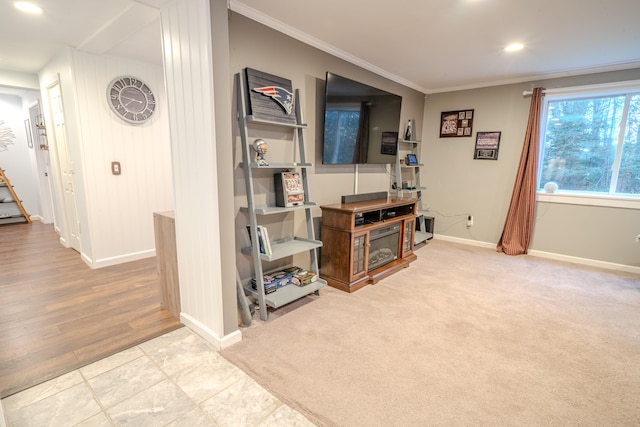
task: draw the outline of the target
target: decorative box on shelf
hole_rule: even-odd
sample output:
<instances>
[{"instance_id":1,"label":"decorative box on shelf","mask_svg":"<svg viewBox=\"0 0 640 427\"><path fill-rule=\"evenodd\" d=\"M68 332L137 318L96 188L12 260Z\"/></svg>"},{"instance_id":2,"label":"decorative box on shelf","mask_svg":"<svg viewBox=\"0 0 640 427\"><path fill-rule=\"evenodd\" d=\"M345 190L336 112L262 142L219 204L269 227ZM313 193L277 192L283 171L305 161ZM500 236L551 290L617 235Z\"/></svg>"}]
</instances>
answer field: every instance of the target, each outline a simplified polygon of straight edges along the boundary
<instances>
[{"instance_id":1,"label":"decorative box on shelf","mask_svg":"<svg viewBox=\"0 0 640 427\"><path fill-rule=\"evenodd\" d=\"M301 177L299 172L294 172L287 171L274 174L274 178L276 201L276 206L281 207L289 207L300 206L304 204L304 189Z\"/></svg>"}]
</instances>

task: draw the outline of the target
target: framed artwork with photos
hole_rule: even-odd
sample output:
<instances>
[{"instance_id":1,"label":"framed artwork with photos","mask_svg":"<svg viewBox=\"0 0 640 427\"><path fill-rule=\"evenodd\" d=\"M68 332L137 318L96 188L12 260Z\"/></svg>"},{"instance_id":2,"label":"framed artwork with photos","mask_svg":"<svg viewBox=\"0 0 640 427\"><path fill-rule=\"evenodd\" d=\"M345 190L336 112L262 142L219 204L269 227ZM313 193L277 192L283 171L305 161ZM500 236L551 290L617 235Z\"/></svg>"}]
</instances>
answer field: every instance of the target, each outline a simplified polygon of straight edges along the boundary
<instances>
[{"instance_id":1,"label":"framed artwork with photos","mask_svg":"<svg viewBox=\"0 0 640 427\"><path fill-rule=\"evenodd\" d=\"M440 137L468 137L472 135L473 122L474 116L474 109L467 109L463 110L441 112Z\"/></svg>"},{"instance_id":2,"label":"framed artwork with photos","mask_svg":"<svg viewBox=\"0 0 640 427\"><path fill-rule=\"evenodd\" d=\"M474 154L474 159L497 160L501 133L500 131L495 131L491 132L477 132L475 149Z\"/></svg>"}]
</instances>

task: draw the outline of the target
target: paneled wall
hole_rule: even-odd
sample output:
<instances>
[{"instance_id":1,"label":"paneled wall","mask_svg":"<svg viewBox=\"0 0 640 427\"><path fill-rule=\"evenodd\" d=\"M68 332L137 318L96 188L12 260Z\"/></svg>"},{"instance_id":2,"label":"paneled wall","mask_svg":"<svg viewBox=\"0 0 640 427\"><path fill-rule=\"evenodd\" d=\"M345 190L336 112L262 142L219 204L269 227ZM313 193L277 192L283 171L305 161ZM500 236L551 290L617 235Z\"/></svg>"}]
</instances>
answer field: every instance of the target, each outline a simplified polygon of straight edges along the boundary
<instances>
[{"instance_id":1,"label":"paneled wall","mask_svg":"<svg viewBox=\"0 0 640 427\"><path fill-rule=\"evenodd\" d=\"M214 94L214 80L219 79L222 85L228 84L228 67L215 68L216 57L214 47L228 46L226 19L216 29L212 37L211 14L216 11L226 18L226 2L222 0L179 0L162 9L161 15L165 70L166 75L176 195L176 233L181 301L182 306L181 321L199 332L219 348L241 338L237 328L235 281L222 282L222 269L233 269L233 265L221 265L221 238L219 205L225 206L218 192L217 144L228 144L228 139L217 140L218 133L216 119L224 116L224 122L219 125L228 129L231 119L229 90ZM236 321L225 329L225 311ZM221 116L215 111L220 103L227 113ZM220 60L226 63L225 52ZM212 38L221 39L213 45Z\"/></svg>"},{"instance_id":2,"label":"paneled wall","mask_svg":"<svg viewBox=\"0 0 640 427\"><path fill-rule=\"evenodd\" d=\"M78 109L77 120L79 124L79 143L86 198L86 207L95 267L148 256L154 255L153 211L173 210L173 189L167 111L162 67L108 56L100 56L74 51L72 64L74 73ZM110 109L106 101L107 87L114 77L130 75L143 79L155 93L158 100L158 108L150 121L140 125L132 125L118 118ZM122 174L116 175L111 174L111 164L114 160L120 162Z\"/></svg>"},{"instance_id":3,"label":"paneled wall","mask_svg":"<svg viewBox=\"0 0 640 427\"><path fill-rule=\"evenodd\" d=\"M80 222L82 258L92 267L96 268L155 255L153 227L153 212L173 210L173 187L171 173L171 159L163 73L161 66L102 55L98 56L69 49L57 57L40 72L40 81L43 94L51 83L59 80L62 94L69 154L74 166L78 218ZM153 118L143 125L131 125L118 118L107 105L107 87L113 78L122 75L132 75L146 81L155 92L159 105ZM120 161L122 168L121 175L111 175L112 161ZM50 151L54 175L59 172L55 166L57 151L54 142ZM59 182L55 180L55 200L62 200ZM56 218L61 218L61 206L56 207ZM56 227L64 227L63 223L56 220ZM44 112L48 111L44 96Z\"/></svg>"}]
</instances>

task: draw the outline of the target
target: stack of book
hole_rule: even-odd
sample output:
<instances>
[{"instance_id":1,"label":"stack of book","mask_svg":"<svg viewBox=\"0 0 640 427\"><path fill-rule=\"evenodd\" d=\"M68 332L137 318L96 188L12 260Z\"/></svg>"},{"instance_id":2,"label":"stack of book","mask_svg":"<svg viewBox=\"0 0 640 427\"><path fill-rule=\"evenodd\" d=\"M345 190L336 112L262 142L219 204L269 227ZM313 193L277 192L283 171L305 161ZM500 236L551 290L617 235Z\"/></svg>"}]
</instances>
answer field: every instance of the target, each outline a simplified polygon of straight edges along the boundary
<instances>
[{"instance_id":1,"label":"stack of book","mask_svg":"<svg viewBox=\"0 0 640 427\"><path fill-rule=\"evenodd\" d=\"M267 228L263 226L259 225L256 227L259 243L260 253L267 255L273 254L271 244L269 237ZM251 234L250 225L246 225L248 231L250 240L251 240Z\"/></svg>"}]
</instances>

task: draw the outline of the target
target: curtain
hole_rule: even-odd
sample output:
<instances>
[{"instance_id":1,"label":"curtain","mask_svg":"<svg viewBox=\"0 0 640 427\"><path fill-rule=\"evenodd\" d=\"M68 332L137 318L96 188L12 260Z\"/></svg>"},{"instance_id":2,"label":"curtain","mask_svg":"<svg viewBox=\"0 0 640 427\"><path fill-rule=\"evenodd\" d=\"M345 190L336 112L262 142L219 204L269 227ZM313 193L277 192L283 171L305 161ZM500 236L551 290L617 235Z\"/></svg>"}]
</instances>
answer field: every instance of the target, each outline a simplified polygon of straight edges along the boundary
<instances>
[{"instance_id":1,"label":"curtain","mask_svg":"<svg viewBox=\"0 0 640 427\"><path fill-rule=\"evenodd\" d=\"M537 181L537 172L539 149L540 114L543 92L544 88L535 88L532 95L531 104L524 143L510 204L501 238L497 245L497 251L510 255L527 254L533 228Z\"/></svg>"}]
</instances>

